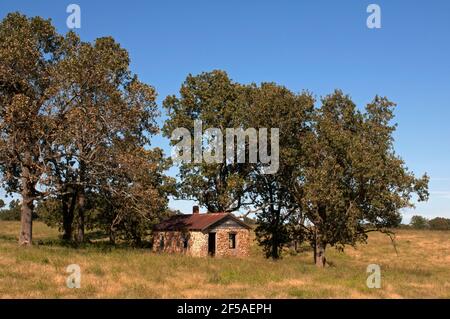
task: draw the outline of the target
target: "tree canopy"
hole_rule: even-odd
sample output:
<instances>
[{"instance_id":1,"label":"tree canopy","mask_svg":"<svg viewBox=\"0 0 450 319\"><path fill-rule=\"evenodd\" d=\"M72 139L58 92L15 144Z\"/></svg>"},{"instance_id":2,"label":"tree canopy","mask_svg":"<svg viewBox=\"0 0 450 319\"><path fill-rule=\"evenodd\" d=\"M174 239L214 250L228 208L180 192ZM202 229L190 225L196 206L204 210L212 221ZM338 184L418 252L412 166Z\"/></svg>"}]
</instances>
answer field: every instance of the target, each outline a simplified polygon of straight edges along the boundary
<instances>
[{"instance_id":1,"label":"tree canopy","mask_svg":"<svg viewBox=\"0 0 450 319\"><path fill-rule=\"evenodd\" d=\"M264 249L267 257L278 258L284 245L293 240L307 240L314 249L315 263L321 267L326 264L325 251L329 245L342 250L345 246L367 241L367 232L378 231L390 234L390 230L401 222L401 209L413 206L413 195L420 201L428 200L428 176L416 178L394 151L393 136L396 126L392 123L395 105L386 98L377 96L361 112L349 96L338 90L322 98L320 106L315 106L315 100L309 92L295 93L274 83L251 84L246 85L233 82L224 71L213 71L195 76L189 75L180 89L180 97L168 96L164 103L170 114L163 131L168 138L176 127L184 127L194 136L194 121L202 120L204 129L237 127L247 131L251 129L278 128L280 136L278 145L279 157L279 168L274 174L265 174L260 156L256 162L250 162L250 145L246 144L245 156L249 159L247 163L243 164L226 161L215 163L188 161L180 165L179 197L195 199L210 211L234 211L248 207L257 215L258 225L256 229L257 239ZM208 141L201 142L202 149L208 148Z\"/></svg>"},{"instance_id":2,"label":"tree canopy","mask_svg":"<svg viewBox=\"0 0 450 319\"><path fill-rule=\"evenodd\" d=\"M217 128L224 132L228 128L235 128L242 127L240 116L243 102L242 98L243 92L242 86L232 81L224 71L211 71L195 76L189 75L180 88L180 97L168 96L164 101L163 105L167 109L169 117L163 128L164 135L170 138L175 128L186 128L194 138L194 120L202 121L203 131L212 128ZM245 205L247 184L247 179L250 166L234 162L230 163L224 160L219 163L207 163L203 161L198 162L193 160L189 162L183 162L180 166L180 181L178 185L178 193L180 198L196 200L211 212L230 212L235 211ZM223 147L223 159L226 159L226 149ZM194 154L194 144L190 154ZM201 146L205 150L203 142ZM176 144L177 140L171 143Z\"/></svg>"},{"instance_id":3,"label":"tree canopy","mask_svg":"<svg viewBox=\"0 0 450 319\"><path fill-rule=\"evenodd\" d=\"M343 249L345 245L354 245L358 242L366 242L368 232L377 231L389 233L389 229L398 225L401 221L400 209L413 206L411 199L413 194L417 194L418 200L426 200L428 196L428 177L416 178L406 167L403 161L394 152L392 134L396 126L391 124L394 104L385 98L377 97L366 106L364 113L358 110L348 95L344 95L340 90L322 99L322 105L316 110L310 134L304 141L308 150L307 161L303 167L299 166L298 180L295 186L297 201L308 225L303 228L314 248L315 261L318 266L325 266L325 250L328 245Z\"/></svg>"},{"instance_id":4,"label":"tree canopy","mask_svg":"<svg viewBox=\"0 0 450 319\"><path fill-rule=\"evenodd\" d=\"M110 37L99 38L92 43L83 41L72 31L63 36L58 34L50 21L38 17L28 18L18 13L8 15L0 24L0 147L0 167L3 185L9 193L20 193L22 198L21 213L22 226L20 244L27 245L32 244L32 215L37 201L60 202L55 208L61 219L65 239L70 240L74 237L72 231L73 225L77 227L76 240L83 242L87 205L94 197L106 201L113 199L114 205L108 207L108 212L120 216L114 219L116 228L119 218L124 224L124 212L137 214L154 223L167 206L168 185L173 182L163 174L170 164L159 149L150 149L150 137L158 132L156 121L158 114L155 89L139 80L129 69L130 60L127 51ZM136 217L136 227L140 227L140 219Z\"/></svg>"}]
</instances>

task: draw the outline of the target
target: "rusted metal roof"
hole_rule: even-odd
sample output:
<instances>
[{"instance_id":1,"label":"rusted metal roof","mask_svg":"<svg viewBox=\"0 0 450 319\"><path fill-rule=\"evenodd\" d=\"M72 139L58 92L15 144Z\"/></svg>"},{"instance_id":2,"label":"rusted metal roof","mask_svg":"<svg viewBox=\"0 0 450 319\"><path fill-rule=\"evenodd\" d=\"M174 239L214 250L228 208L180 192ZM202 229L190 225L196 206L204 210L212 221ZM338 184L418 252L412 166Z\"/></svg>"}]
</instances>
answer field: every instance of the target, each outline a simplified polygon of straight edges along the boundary
<instances>
[{"instance_id":1,"label":"rusted metal roof","mask_svg":"<svg viewBox=\"0 0 450 319\"><path fill-rule=\"evenodd\" d=\"M191 214L175 215L170 217L154 227L154 230L161 231L199 230L202 231L215 224L227 218L229 218L233 220L242 226L246 228L250 229L251 227L233 215L229 213L208 213L202 214Z\"/></svg>"}]
</instances>

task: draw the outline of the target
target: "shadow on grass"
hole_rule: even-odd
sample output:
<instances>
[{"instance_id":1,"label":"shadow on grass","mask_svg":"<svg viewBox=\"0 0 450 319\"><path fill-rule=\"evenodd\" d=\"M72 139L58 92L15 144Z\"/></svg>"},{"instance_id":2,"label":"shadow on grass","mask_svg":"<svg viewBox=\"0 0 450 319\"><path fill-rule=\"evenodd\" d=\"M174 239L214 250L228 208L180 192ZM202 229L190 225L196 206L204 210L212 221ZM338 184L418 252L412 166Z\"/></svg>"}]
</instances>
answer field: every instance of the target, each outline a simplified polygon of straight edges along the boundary
<instances>
[{"instance_id":1,"label":"shadow on grass","mask_svg":"<svg viewBox=\"0 0 450 319\"><path fill-rule=\"evenodd\" d=\"M91 241L89 238L85 242L81 243L74 241L59 239L50 238L52 239L44 239L38 240L34 243L38 246L49 247L60 247L74 249L92 249L97 250L103 252L110 252L114 250L121 249L128 249L126 250L135 249L146 249L150 243L144 242L140 246L133 245L127 242L119 242L114 244L106 240Z\"/></svg>"},{"instance_id":2,"label":"shadow on grass","mask_svg":"<svg viewBox=\"0 0 450 319\"><path fill-rule=\"evenodd\" d=\"M119 241L114 244L109 241L109 239L105 233L99 230L90 231L85 234L85 242L79 243L74 240L64 240L61 235L57 237L46 237L33 240L33 245L39 247L56 247L76 249L91 249L98 250L102 252L107 252L119 249L151 249L151 241L142 241L139 245L123 240ZM11 243L17 243L18 239L16 235L8 235L0 234L0 241L3 241Z\"/></svg>"},{"instance_id":3,"label":"shadow on grass","mask_svg":"<svg viewBox=\"0 0 450 319\"><path fill-rule=\"evenodd\" d=\"M17 241L17 237L12 235L0 235L0 240L9 241Z\"/></svg>"}]
</instances>

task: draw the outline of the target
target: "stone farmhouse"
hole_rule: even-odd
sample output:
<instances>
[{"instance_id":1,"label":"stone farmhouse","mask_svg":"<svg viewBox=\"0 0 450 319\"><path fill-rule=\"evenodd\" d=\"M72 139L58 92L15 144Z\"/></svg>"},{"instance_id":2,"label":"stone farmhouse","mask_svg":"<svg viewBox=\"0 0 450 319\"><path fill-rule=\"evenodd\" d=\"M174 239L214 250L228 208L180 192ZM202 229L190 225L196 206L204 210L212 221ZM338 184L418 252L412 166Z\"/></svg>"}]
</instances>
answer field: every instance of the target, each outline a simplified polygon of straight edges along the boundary
<instances>
[{"instance_id":1,"label":"stone farmhouse","mask_svg":"<svg viewBox=\"0 0 450 319\"><path fill-rule=\"evenodd\" d=\"M208 256L215 256L219 257L228 256L243 257L248 256L250 243L250 231L251 227L230 213L209 213L199 214L199 206L193 206L193 214L174 215L155 226L153 234L153 251L157 252L178 253L199 257Z\"/></svg>"}]
</instances>

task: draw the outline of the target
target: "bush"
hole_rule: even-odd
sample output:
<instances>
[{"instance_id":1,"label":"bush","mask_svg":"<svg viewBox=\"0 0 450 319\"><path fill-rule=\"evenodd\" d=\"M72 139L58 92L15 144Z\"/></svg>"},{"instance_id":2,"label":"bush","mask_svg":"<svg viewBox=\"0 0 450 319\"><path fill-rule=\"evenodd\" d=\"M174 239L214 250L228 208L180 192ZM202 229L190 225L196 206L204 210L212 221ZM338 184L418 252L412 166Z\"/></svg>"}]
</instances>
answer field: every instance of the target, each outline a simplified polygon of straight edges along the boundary
<instances>
[{"instance_id":1,"label":"bush","mask_svg":"<svg viewBox=\"0 0 450 319\"><path fill-rule=\"evenodd\" d=\"M429 220L428 224L429 224L430 229L435 230L450 230L450 219L445 218L441 217L436 217L436 218Z\"/></svg>"},{"instance_id":2,"label":"bush","mask_svg":"<svg viewBox=\"0 0 450 319\"><path fill-rule=\"evenodd\" d=\"M411 218L410 226L414 229L427 229L429 228L429 224L427 219L424 217L417 215L416 215Z\"/></svg>"},{"instance_id":3,"label":"bush","mask_svg":"<svg viewBox=\"0 0 450 319\"><path fill-rule=\"evenodd\" d=\"M53 198L48 199L44 200L38 202L35 208L35 212L37 219L43 222L50 227L62 227L62 213L61 202Z\"/></svg>"},{"instance_id":4,"label":"bush","mask_svg":"<svg viewBox=\"0 0 450 319\"><path fill-rule=\"evenodd\" d=\"M10 202L9 207L10 208L6 209L0 210L0 220L9 221L19 221L21 218L21 214L20 201L18 200L14 200Z\"/></svg>"}]
</instances>

